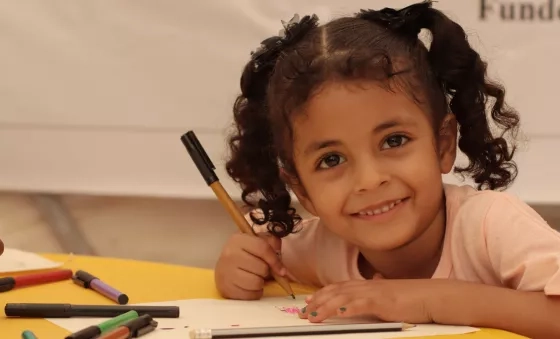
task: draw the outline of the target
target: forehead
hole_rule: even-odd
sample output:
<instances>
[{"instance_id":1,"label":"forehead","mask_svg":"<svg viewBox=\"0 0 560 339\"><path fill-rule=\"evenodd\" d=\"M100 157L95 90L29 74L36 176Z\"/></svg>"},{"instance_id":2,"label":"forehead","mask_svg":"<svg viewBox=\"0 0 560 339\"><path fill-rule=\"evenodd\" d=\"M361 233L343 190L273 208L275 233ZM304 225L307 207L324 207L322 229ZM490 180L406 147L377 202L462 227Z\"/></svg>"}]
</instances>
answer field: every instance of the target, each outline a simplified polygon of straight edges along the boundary
<instances>
[{"instance_id":1,"label":"forehead","mask_svg":"<svg viewBox=\"0 0 560 339\"><path fill-rule=\"evenodd\" d=\"M332 138L339 134L357 134L361 131L371 132L376 126L393 120L400 124L421 127L430 127L430 121L427 113L407 95L400 90L390 91L376 83L370 82L331 82L322 86L310 99L303 108L303 114L296 115L294 122L294 132L299 141L311 138L324 137Z\"/></svg>"}]
</instances>

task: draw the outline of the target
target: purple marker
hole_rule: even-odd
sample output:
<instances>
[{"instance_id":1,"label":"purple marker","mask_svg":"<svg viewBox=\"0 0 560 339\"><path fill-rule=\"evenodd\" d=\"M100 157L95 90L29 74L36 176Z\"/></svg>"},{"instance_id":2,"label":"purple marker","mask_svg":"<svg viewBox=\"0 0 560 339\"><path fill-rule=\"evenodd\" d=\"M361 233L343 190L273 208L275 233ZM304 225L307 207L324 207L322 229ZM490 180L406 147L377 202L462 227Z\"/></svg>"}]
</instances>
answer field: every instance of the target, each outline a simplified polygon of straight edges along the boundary
<instances>
[{"instance_id":1,"label":"purple marker","mask_svg":"<svg viewBox=\"0 0 560 339\"><path fill-rule=\"evenodd\" d=\"M78 270L72 279L77 284L85 288L89 288L114 301L122 305L127 304L129 299L128 296L108 285L96 277L82 270Z\"/></svg>"}]
</instances>

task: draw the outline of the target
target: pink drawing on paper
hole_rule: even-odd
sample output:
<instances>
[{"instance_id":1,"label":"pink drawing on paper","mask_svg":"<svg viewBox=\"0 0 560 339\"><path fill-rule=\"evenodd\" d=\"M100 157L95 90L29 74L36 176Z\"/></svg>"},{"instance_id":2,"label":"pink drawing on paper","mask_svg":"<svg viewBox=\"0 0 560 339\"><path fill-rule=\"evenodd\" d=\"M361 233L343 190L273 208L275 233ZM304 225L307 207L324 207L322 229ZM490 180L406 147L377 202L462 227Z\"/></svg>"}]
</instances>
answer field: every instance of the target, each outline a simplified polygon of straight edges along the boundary
<instances>
[{"instance_id":1,"label":"pink drawing on paper","mask_svg":"<svg viewBox=\"0 0 560 339\"><path fill-rule=\"evenodd\" d=\"M284 307L277 306L276 308L283 312L290 314L298 314L300 310L299 307L292 306L286 307L282 306Z\"/></svg>"}]
</instances>

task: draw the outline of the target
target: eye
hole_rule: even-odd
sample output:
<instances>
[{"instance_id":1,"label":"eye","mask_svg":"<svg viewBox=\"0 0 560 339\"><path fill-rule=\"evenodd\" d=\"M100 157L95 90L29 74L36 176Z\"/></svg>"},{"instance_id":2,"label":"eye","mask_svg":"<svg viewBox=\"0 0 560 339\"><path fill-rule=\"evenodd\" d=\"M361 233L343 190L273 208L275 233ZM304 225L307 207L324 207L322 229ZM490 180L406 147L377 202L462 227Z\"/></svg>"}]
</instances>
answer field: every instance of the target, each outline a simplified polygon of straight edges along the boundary
<instances>
[{"instance_id":1,"label":"eye","mask_svg":"<svg viewBox=\"0 0 560 339\"><path fill-rule=\"evenodd\" d=\"M318 166L318 168L322 169L326 169L334 167L341 164L345 162L346 160L343 156L336 154L330 154L325 156L321 159L321 160Z\"/></svg>"},{"instance_id":2,"label":"eye","mask_svg":"<svg viewBox=\"0 0 560 339\"><path fill-rule=\"evenodd\" d=\"M407 137L403 135L395 135L388 137L383 144L382 149L387 149L400 147L407 143L410 139Z\"/></svg>"}]
</instances>

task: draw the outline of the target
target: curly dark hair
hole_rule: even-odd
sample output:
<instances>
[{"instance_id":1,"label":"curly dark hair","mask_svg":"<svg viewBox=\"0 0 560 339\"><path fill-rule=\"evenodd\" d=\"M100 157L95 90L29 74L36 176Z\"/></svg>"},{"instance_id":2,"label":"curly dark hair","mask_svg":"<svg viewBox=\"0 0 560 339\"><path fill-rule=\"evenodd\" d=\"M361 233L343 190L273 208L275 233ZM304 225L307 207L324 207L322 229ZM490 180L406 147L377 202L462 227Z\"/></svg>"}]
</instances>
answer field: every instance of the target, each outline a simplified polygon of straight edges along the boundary
<instances>
[{"instance_id":1,"label":"curly dark hair","mask_svg":"<svg viewBox=\"0 0 560 339\"><path fill-rule=\"evenodd\" d=\"M235 130L229 140L231 156L226 165L227 172L243 189L242 198L245 203L262 211L261 215L251 215L252 220L259 225L268 224L268 230L278 238L292 233L301 218L292 206L288 185L280 172L285 171L290 177L297 178L292 152L292 114L308 100L319 86L327 81L366 80L376 81L390 90L397 88L417 100L424 98L431 114L435 132L450 111L455 116L459 126L458 148L468 157L469 163L464 167L456 167L453 171L472 177L478 188L495 190L507 188L517 176L517 167L512 160L519 121L518 113L504 103L505 90L501 85L487 78L487 65L470 45L462 27L441 12L432 8L430 0L401 9L363 10L354 16L336 19L321 26L317 25L315 16L304 17L301 22L286 26L286 36L269 38L246 66L241 77L241 92L234 105ZM422 28L432 32L429 47L418 38Z\"/></svg>"}]
</instances>

